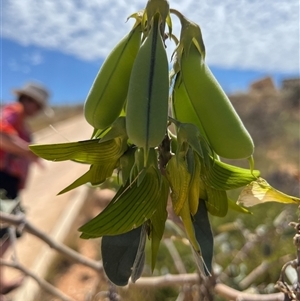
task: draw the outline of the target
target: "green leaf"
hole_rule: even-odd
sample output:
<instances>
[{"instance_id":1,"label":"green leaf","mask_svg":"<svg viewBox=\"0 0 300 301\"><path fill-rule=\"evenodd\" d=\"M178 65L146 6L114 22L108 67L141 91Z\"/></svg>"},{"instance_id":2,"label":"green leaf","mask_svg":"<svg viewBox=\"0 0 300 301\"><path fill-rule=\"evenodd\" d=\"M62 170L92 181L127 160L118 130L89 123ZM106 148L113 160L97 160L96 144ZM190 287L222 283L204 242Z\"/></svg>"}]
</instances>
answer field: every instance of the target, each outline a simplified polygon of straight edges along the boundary
<instances>
[{"instance_id":1,"label":"green leaf","mask_svg":"<svg viewBox=\"0 0 300 301\"><path fill-rule=\"evenodd\" d=\"M123 286L127 285L130 277L132 273L132 269L136 260L137 255L138 251L141 247L141 240L142 226L137 228L123 234L112 236L103 236L101 245L101 249L103 265L106 274L110 281L119 286ZM145 240L142 241L145 243Z\"/></svg>"},{"instance_id":2,"label":"green leaf","mask_svg":"<svg viewBox=\"0 0 300 301\"><path fill-rule=\"evenodd\" d=\"M166 220L167 220L168 213L166 207L167 209L167 204L169 192L169 184L166 178L163 176L162 178L161 189L159 193L159 198L157 206L157 209L150 219L151 220L151 224L152 226L150 235L151 237L151 252L152 256L151 263L152 271L154 270L156 262L157 255L161 239L162 239L164 233Z\"/></svg>"},{"instance_id":3,"label":"green leaf","mask_svg":"<svg viewBox=\"0 0 300 301\"><path fill-rule=\"evenodd\" d=\"M288 204L294 204L299 205L300 201L300 198L299 198L285 194L269 185L266 180L262 178L258 178L257 180L252 182L243 189L238 199L237 203L242 205L246 207L250 207L256 205L268 202L276 202Z\"/></svg>"},{"instance_id":4,"label":"green leaf","mask_svg":"<svg viewBox=\"0 0 300 301\"><path fill-rule=\"evenodd\" d=\"M98 185L104 182L107 178L111 176L117 164L117 161L109 161L105 164L93 164L88 171L76 180L71 184L58 193L58 195L65 193L71 190L87 183L91 183L93 185Z\"/></svg>"},{"instance_id":5,"label":"green leaf","mask_svg":"<svg viewBox=\"0 0 300 301\"><path fill-rule=\"evenodd\" d=\"M193 218L193 224L195 232L196 238L200 246L203 259L206 267L205 272L208 276L212 271L212 263L214 243L212 230L210 224L208 216L207 209L203 200L199 200L199 205L198 210L196 214Z\"/></svg>"},{"instance_id":6,"label":"green leaf","mask_svg":"<svg viewBox=\"0 0 300 301\"><path fill-rule=\"evenodd\" d=\"M122 138L117 138L112 140L106 141L102 143L99 139L86 140L82 141L65 143L56 144L36 145L30 145L30 149L37 155L47 160L56 161L74 160L83 163L93 164L96 163L107 163L108 160L114 160L119 159L122 154L126 151L127 147L127 141Z\"/></svg>"},{"instance_id":7,"label":"green leaf","mask_svg":"<svg viewBox=\"0 0 300 301\"><path fill-rule=\"evenodd\" d=\"M144 223L141 230L139 246L138 247L136 257L132 268L131 281L134 283L141 277L145 262L145 248L148 229L149 223L147 222L145 223Z\"/></svg>"},{"instance_id":8,"label":"green leaf","mask_svg":"<svg viewBox=\"0 0 300 301\"><path fill-rule=\"evenodd\" d=\"M89 238L100 237L106 235L118 235L129 231L142 225L146 220L150 219L156 210L159 197L159 190L160 184L156 172L153 168L149 168L146 173L145 178L139 186L137 186L137 181L131 184L127 183L124 187L122 186L118 191L116 195L105 209L100 214L84 225L78 230L83 232L82 238Z\"/></svg>"}]
</instances>

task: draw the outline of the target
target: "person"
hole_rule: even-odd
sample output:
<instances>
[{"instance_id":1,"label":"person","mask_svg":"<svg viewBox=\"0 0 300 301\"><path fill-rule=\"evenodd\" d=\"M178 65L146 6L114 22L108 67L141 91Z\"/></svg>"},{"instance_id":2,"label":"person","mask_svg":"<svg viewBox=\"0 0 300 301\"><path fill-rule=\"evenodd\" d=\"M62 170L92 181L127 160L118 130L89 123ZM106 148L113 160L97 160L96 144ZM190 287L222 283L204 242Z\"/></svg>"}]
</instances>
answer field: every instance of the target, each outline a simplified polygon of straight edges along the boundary
<instances>
[{"instance_id":1,"label":"person","mask_svg":"<svg viewBox=\"0 0 300 301\"><path fill-rule=\"evenodd\" d=\"M29 170L30 164L39 160L37 156L30 150L28 146L31 142L31 132L27 123L27 119L36 115L48 108L47 104L49 96L49 92L45 87L38 83L33 82L29 82L19 89L13 91L16 96L16 101L3 106L1 110L0 119L0 189L4 191L6 200L14 200L18 197L20 192L25 186ZM11 282L5 282L1 276L2 268L0 265L0 301L6 300L5 295L22 284L23 277ZM9 232L9 227L0 228L0 257L2 258L10 245ZM21 234L16 231L16 238Z\"/></svg>"}]
</instances>

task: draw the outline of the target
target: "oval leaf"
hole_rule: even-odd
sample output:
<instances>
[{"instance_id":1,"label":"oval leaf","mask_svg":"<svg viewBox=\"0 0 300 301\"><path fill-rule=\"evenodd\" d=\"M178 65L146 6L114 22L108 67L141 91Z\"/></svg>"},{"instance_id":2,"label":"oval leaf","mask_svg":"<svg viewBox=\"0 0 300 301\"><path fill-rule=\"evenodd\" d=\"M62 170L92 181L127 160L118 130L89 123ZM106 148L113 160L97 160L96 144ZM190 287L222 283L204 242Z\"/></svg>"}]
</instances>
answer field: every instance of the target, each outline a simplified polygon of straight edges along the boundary
<instances>
[{"instance_id":1,"label":"oval leaf","mask_svg":"<svg viewBox=\"0 0 300 301\"><path fill-rule=\"evenodd\" d=\"M143 227L139 227L126 233L114 236L103 236L101 246L102 259L103 263L104 270L106 274L110 281L119 286L124 286L128 284L128 281L132 273L132 269L137 256L138 250L140 247L142 228Z\"/></svg>"},{"instance_id":2,"label":"oval leaf","mask_svg":"<svg viewBox=\"0 0 300 301\"><path fill-rule=\"evenodd\" d=\"M206 275L210 274L212 270L212 263L214 243L212 230L210 225L210 221L209 221L207 209L203 200L199 200L199 205L198 210L196 214L193 218L193 224L195 232L196 238L200 246L203 259L206 267L205 271Z\"/></svg>"}]
</instances>

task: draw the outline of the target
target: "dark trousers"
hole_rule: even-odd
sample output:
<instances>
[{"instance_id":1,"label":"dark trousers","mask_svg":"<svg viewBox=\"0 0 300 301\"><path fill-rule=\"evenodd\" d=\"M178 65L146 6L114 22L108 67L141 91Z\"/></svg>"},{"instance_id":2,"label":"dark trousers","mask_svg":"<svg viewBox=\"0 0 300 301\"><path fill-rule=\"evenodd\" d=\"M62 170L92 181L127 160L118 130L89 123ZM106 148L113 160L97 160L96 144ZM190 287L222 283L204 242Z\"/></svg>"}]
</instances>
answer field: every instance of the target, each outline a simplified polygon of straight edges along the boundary
<instances>
[{"instance_id":1,"label":"dark trousers","mask_svg":"<svg viewBox=\"0 0 300 301\"><path fill-rule=\"evenodd\" d=\"M6 191L6 195L7 199L15 199L17 196L19 191L19 187L20 179L17 177L11 175L4 171L0 171L0 189L2 189Z\"/></svg>"},{"instance_id":2,"label":"dark trousers","mask_svg":"<svg viewBox=\"0 0 300 301\"><path fill-rule=\"evenodd\" d=\"M5 198L8 199L15 199L18 195L19 189L19 185L20 179L17 177L11 175L6 172L2 171L0 171L0 189L6 190L5 191ZM0 228L0 239L6 235L8 234L8 228ZM17 237L19 237L20 236L17 231Z\"/></svg>"}]
</instances>

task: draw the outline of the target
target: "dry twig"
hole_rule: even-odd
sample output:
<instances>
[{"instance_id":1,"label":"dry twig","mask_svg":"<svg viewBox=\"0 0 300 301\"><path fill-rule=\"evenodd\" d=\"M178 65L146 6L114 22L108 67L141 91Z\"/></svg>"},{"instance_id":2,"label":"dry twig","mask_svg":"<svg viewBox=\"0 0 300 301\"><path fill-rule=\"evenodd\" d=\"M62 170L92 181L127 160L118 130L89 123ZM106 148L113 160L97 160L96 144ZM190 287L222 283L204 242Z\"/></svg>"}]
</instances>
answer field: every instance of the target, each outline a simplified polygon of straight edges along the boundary
<instances>
[{"instance_id":1,"label":"dry twig","mask_svg":"<svg viewBox=\"0 0 300 301\"><path fill-rule=\"evenodd\" d=\"M43 289L49 293L59 298L63 301L75 301L74 299L66 295L56 288L40 277L37 276L25 267L19 263L17 262L9 262L2 259L0 259L0 265L10 267L16 269L20 271L25 275L30 277L36 281L40 286Z\"/></svg>"}]
</instances>

